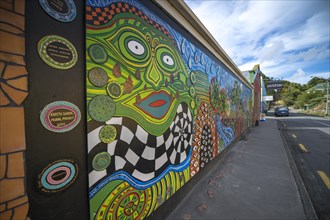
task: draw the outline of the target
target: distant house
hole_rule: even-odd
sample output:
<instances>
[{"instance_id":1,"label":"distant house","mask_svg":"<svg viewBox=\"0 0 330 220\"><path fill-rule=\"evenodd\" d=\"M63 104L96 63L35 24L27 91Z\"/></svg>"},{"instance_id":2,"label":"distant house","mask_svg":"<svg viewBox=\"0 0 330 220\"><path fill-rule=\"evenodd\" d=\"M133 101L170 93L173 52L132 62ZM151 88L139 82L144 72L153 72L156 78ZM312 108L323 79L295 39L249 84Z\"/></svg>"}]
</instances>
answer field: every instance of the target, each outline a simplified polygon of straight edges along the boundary
<instances>
[{"instance_id":1,"label":"distant house","mask_svg":"<svg viewBox=\"0 0 330 220\"><path fill-rule=\"evenodd\" d=\"M326 92L327 86L325 82L323 83L319 83L315 86L305 91L308 93L312 92L313 91L317 91Z\"/></svg>"},{"instance_id":2,"label":"distant house","mask_svg":"<svg viewBox=\"0 0 330 220\"><path fill-rule=\"evenodd\" d=\"M326 88L326 83L318 83L317 85L312 88L313 89L319 91L325 92L327 87Z\"/></svg>"},{"instance_id":3,"label":"distant house","mask_svg":"<svg viewBox=\"0 0 330 220\"><path fill-rule=\"evenodd\" d=\"M266 94L266 89L262 79L261 72L259 64L258 64L254 66L252 70L244 71L242 73L243 76L252 84L254 88L253 103L254 103L253 120L255 124L258 124L259 120L264 120L266 111L266 101L263 101L262 97L267 95Z\"/></svg>"}]
</instances>

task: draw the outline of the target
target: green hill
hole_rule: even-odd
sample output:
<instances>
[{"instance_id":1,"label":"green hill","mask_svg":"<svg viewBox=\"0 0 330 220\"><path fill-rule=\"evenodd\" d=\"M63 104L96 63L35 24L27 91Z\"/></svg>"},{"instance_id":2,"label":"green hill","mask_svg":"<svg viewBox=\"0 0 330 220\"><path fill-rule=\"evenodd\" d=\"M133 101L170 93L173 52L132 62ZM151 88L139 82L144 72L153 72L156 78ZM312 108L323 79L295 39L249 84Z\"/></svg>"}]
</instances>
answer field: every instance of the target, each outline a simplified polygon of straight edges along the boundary
<instances>
[{"instance_id":1,"label":"green hill","mask_svg":"<svg viewBox=\"0 0 330 220\"><path fill-rule=\"evenodd\" d=\"M308 113L315 113L319 115L325 115L325 108L327 89L327 80L330 81L330 78L326 79L317 77L313 77L308 83L303 85L283 80L283 88L279 90L267 90L267 95L273 95L274 101L268 104L270 108L274 106L279 104L287 106L304 111ZM265 83L267 86L267 81L270 80L266 75L265 77Z\"/></svg>"}]
</instances>

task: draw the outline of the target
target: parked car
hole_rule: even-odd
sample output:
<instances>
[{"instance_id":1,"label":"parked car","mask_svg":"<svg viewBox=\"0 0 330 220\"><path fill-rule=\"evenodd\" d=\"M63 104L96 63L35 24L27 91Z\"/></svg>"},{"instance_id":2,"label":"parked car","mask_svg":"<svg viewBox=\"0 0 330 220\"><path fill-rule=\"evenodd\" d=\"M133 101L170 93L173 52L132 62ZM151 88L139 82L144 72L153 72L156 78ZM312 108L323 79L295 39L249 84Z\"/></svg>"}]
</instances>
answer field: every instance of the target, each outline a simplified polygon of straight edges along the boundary
<instances>
[{"instance_id":1,"label":"parked car","mask_svg":"<svg viewBox=\"0 0 330 220\"><path fill-rule=\"evenodd\" d=\"M289 108L285 106L281 106L283 107L276 107L275 110L275 116L289 116Z\"/></svg>"}]
</instances>

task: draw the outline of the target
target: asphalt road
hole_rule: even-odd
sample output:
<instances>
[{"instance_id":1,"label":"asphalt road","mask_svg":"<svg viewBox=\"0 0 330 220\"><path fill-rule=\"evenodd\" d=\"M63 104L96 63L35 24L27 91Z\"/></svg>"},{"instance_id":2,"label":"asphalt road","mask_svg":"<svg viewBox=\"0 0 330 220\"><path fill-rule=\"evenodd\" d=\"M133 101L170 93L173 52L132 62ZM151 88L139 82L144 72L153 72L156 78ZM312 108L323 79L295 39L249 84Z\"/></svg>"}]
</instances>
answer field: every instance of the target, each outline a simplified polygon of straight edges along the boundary
<instances>
[{"instance_id":1,"label":"asphalt road","mask_svg":"<svg viewBox=\"0 0 330 220\"><path fill-rule=\"evenodd\" d=\"M330 173L330 120L324 118L305 115L291 112L289 117L275 117L278 121L278 125L282 132L288 144L305 186L319 219L330 219L330 179L329 181ZM273 117L273 113L269 112L268 117Z\"/></svg>"}]
</instances>

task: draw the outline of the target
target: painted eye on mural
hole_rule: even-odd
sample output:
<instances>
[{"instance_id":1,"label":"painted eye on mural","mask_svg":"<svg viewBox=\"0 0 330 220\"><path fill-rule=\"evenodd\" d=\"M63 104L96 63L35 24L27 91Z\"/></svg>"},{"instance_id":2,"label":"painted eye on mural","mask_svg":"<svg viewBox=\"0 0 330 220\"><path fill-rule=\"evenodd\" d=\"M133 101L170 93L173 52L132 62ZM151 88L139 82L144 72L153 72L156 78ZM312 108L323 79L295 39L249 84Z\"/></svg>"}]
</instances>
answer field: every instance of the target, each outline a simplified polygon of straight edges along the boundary
<instances>
[{"instance_id":1,"label":"painted eye on mural","mask_svg":"<svg viewBox=\"0 0 330 220\"><path fill-rule=\"evenodd\" d=\"M120 35L118 44L119 50L124 59L131 65L133 65L136 67L142 67L146 65L150 57L150 48L148 47L144 37L136 33L128 31L125 31ZM113 42L108 42L111 43Z\"/></svg>"},{"instance_id":2,"label":"painted eye on mural","mask_svg":"<svg viewBox=\"0 0 330 220\"><path fill-rule=\"evenodd\" d=\"M147 55L147 47L143 41L142 39L141 39L137 36L131 35L133 36L129 36L125 37L124 42L125 48L122 48L123 55L129 59L131 60L133 59L136 61L141 61L145 59Z\"/></svg>"},{"instance_id":3,"label":"painted eye on mural","mask_svg":"<svg viewBox=\"0 0 330 220\"><path fill-rule=\"evenodd\" d=\"M145 50L144 46L142 44L135 40L132 40L128 41L127 45L129 50L133 53L137 55L141 55L144 54Z\"/></svg>"},{"instance_id":4,"label":"painted eye on mural","mask_svg":"<svg viewBox=\"0 0 330 220\"><path fill-rule=\"evenodd\" d=\"M176 71L177 67L174 54L169 48L162 46L158 48L156 52L156 56L158 63L162 69L166 70L164 71L172 72Z\"/></svg>"},{"instance_id":5,"label":"painted eye on mural","mask_svg":"<svg viewBox=\"0 0 330 220\"><path fill-rule=\"evenodd\" d=\"M163 57L163 61L166 65L173 66L174 64L174 60L172 59L173 58L168 55L164 55Z\"/></svg>"}]
</instances>

